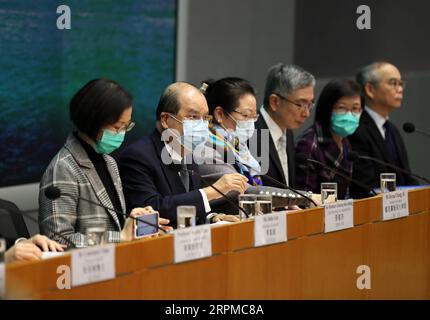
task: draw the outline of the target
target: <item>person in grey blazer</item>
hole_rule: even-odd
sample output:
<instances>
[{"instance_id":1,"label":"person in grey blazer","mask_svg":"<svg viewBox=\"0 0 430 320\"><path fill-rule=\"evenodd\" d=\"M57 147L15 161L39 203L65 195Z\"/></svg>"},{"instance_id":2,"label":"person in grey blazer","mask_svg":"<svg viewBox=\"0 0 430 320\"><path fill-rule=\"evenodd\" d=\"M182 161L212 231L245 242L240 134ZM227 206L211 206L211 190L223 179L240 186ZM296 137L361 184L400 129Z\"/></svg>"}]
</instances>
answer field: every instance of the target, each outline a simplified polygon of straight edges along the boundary
<instances>
[{"instance_id":1,"label":"person in grey blazer","mask_svg":"<svg viewBox=\"0 0 430 320\"><path fill-rule=\"evenodd\" d=\"M122 186L116 162L109 154L120 147L124 139L125 133L131 130L135 124L131 121L132 107L132 96L114 81L105 79L96 79L89 82L75 94L70 103L70 117L77 130L69 135L65 144L51 162L45 172L40 183L39 200L39 224L41 232L50 238L66 245L74 244L75 247L85 247L89 245L88 228L98 227L106 231L106 242L113 242L129 241L133 239L133 220L115 212L126 212ZM53 200L46 198L45 191L50 186L55 186L61 190L61 196L57 199ZM151 207L133 209L130 214L133 217L153 211ZM113 210L103 208L82 200L82 198L98 203ZM166 220L160 218L160 224L168 224Z\"/></svg>"}]
</instances>

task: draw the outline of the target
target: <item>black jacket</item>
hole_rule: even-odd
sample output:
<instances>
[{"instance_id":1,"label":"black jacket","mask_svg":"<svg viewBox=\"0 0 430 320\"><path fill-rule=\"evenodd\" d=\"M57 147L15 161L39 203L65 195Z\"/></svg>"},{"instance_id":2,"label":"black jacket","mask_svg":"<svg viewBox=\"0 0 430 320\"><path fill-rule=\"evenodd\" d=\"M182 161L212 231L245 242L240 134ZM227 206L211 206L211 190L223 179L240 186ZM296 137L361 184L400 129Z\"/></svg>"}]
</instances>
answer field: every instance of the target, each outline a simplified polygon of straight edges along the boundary
<instances>
[{"instance_id":1,"label":"black jacket","mask_svg":"<svg viewBox=\"0 0 430 320\"><path fill-rule=\"evenodd\" d=\"M261 136L261 129L269 129L264 119L260 114L259 118L255 124L256 133L257 137L257 154L253 153L253 156L257 159L262 156L262 153L267 152L269 153L269 167L267 173L267 175L283 183L286 183L285 177L279 157L273 139L269 133L269 143L268 148L266 145L262 145ZM294 136L292 130L287 130L287 148L288 164L289 186L294 188L295 184L295 155ZM269 186L280 187L280 185L273 182L269 180L263 175L262 180L264 186ZM251 152L253 151L251 147Z\"/></svg>"},{"instance_id":2,"label":"black jacket","mask_svg":"<svg viewBox=\"0 0 430 320\"><path fill-rule=\"evenodd\" d=\"M192 205L196 206L196 214L198 222L204 223L206 215L203 199L199 190L200 186L200 180L197 174L190 174L190 191L186 192L179 176L177 167L164 164L161 159L161 153L165 145L159 132L156 130L151 134L143 138L128 146L116 157L123 186L126 203L127 211L131 211L134 207L143 207L149 205L160 212L160 216L166 218L170 219L170 224L176 226L176 210L178 205ZM198 170L197 165L187 165L188 169L194 171Z\"/></svg>"},{"instance_id":3,"label":"black jacket","mask_svg":"<svg viewBox=\"0 0 430 320\"><path fill-rule=\"evenodd\" d=\"M348 137L353 150L361 155L373 157L385 162L396 165L390 157L384 140L378 129L376 124L369 114L363 110L360 121L360 125L354 134ZM380 188L380 173L388 173L393 172L393 169L387 167L376 163L373 161L360 159L359 161L353 164L353 178L372 188ZM394 138L398 153L401 168L410 171L407 151L402 138L398 130L394 125L392 125ZM369 195L363 189L351 184L351 196L354 198L361 198ZM419 183L414 178L407 175L403 175L407 185L416 185ZM401 174L396 172L397 175Z\"/></svg>"}]
</instances>

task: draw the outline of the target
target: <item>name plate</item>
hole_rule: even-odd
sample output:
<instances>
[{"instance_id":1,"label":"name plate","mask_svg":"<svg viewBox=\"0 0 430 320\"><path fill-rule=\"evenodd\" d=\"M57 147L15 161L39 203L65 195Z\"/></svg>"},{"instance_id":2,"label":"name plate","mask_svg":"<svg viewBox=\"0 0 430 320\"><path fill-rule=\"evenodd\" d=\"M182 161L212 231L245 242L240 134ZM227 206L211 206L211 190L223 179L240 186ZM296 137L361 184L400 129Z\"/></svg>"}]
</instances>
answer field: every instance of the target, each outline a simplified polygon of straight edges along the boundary
<instances>
[{"instance_id":1,"label":"name plate","mask_svg":"<svg viewBox=\"0 0 430 320\"><path fill-rule=\"evenodd\" d=\"M110 245L99 246L76 250L71 251L72 287L108 280L115 278L115 244L108 244Z\"/></svg>"},{"instance_id":2,"label":"name plate","mask_svg":"<svg viewBox=\"0 0 430 320\"><path fill-rule=\"evenodd\" d=\"M190 227L182 229L178 229L174 231L174 259L175 263L178 263L193 260L200 259L208 257L212 255L211 238L211 226L208 224L202 226Z\"/></svg>"},{"instance_id":3,"label":"name plate","mask_svg":"<svg viewBox=\"0 0 430 320\"><path fill-rule=\"evenodd\" d=\"M407 216L409 215L408 200L408 190L399 190L401 191L396 191L382 194L382 210L383 208L382 217L383 221L395 219Z\"/></svg>"},{"instance_id":4,"label":"name plate","mask_svg":"<svg viewBox=\"0 0 430 320\"><path fill-rule=\"evenodd\" d=\"M281 213L275 213L255 216L254 221L254 243L255 247L278 243L287 241L287 228L286 213L285 212Z\"/></svg>"},{"instance_id":5,"label":"name plate","mask_svg":"<svg viewBox=\"0 0 430 320\"><path fill-rule=\"evenodd\" d=\"M349 228L351 228L354 226L353 217L353 200L351 199L349 200L337 201L337 202L325 204L324 209L325 229L325 233L332 232Z\"/></svg>"}]
</instances>

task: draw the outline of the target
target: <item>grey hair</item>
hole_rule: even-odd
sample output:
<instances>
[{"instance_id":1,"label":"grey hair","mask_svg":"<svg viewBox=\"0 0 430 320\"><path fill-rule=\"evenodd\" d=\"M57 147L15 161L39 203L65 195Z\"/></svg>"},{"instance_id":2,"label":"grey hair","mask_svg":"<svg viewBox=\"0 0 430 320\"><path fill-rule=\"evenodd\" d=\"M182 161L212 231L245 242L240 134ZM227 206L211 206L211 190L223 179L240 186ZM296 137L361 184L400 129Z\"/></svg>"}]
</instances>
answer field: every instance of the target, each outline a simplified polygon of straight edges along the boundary
<instances>
[{"instance_id":1,"label":"grey hair","mask_svg":"<svg viewBox=\"0 0 430 320\"><path fill-rule=\"evenodd\" d=\"M381 80L379 73L377 72L381 67L390 63L386 61L376 61L365 66L358 70L357 74L356 75L356 80L360 85L362 89L362 91L367 83L374 85L372 86L377 86Z\"/></svg>"},{"instance_id":2,"label":"grey hair","mask_svg":"<svg viewBox=\"0 0 430 320\"><path fill-rule=\"evenodd\" d=\"M264 106L267 108L269 105L269 98L271 94L277 93L285 95L289 95L296 90L310 86L315 87L315 78L312 74L300 67L296 65L286 65L279 63L269 68L267 76L266 81L264 96Z\"/></svg>"},{"instance_id":3,"label":"grey hair","mask_svg":"<svg viewBox=\"0 0 430 320\"><path fill-rule=\"evenodd\" d=\"M165 89L160 98L156 111L156 120L160 120L161 113L164 112L170 113L175 115L178 113L181 106L180 103L181 92L185 90L195 90L199 92L201 91L195 87L191 84L186 82L176 82L171 84Z\"/></svg>"}]
</instances>

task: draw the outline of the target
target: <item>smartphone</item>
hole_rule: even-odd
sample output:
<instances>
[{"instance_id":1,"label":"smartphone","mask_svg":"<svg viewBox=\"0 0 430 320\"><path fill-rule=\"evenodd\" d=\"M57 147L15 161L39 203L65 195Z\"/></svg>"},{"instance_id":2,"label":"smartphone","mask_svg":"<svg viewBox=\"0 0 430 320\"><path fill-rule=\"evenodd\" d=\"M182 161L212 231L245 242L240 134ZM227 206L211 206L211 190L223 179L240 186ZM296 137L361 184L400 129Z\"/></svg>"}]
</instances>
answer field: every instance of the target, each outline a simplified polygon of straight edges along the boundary
<instances>
[{"instance_id":1,"label":"smartphone","mask_svg":"<svg viewBox=\"0 0 430 320\"><path fill-rule=\"evenodd\" d=\"M135 239L139 239L151 236L157 234L158 234L159 217L159 213L157 211L153 211L155 212L136 217L139 220L134 220L135 235ZM148 222L150 224L148 224L144 222Z\"/></svg>"}]
</instances>

